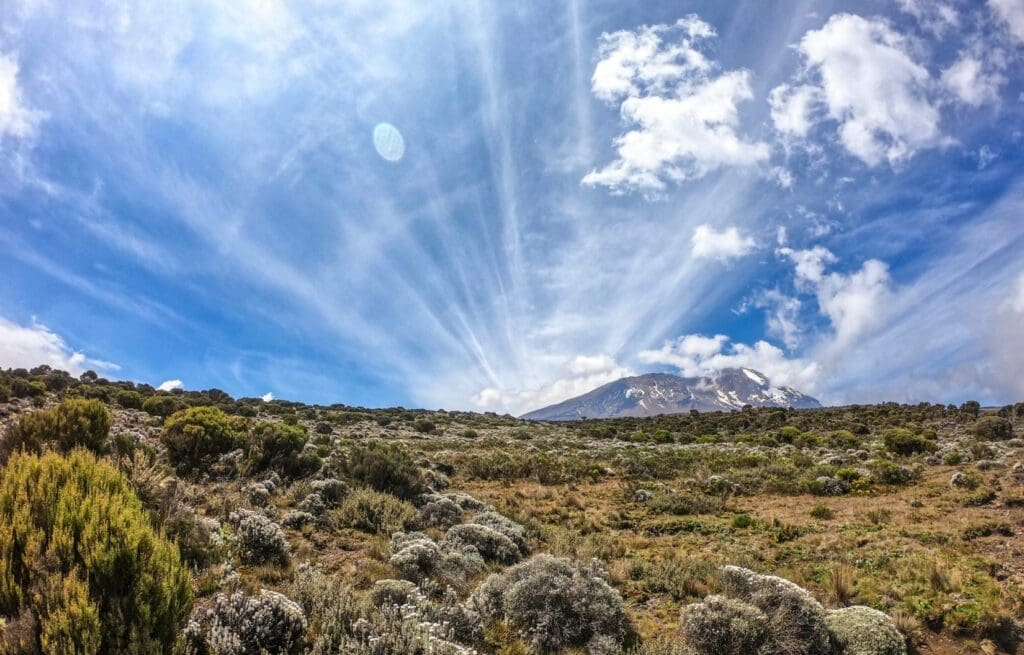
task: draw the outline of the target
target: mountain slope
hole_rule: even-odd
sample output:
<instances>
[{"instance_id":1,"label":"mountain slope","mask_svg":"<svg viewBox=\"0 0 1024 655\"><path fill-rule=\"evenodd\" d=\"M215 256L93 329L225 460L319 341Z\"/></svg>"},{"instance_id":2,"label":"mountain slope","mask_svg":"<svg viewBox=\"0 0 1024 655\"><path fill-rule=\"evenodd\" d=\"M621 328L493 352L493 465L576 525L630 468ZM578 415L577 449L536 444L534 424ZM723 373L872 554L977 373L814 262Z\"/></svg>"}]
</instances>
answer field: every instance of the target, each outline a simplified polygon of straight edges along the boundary
<instances>
[{"instance_id":1,"label":"mountain slope","mask_svg":"<svg viewBox=\"0 0 1024 655\"><path fill-rule=\"evenodd\" d=\"M523 419L559 421L586 418L607 418L623 416L649 416L687 412L693 409L701 411L724 411L737 410L748 404L757 407L779 407L812 408L821 406L817 400L789 387L773 387L767 377L755 370L744 368L723 369L716 377L700 377L686 378L671 374L655 373L625 378L609 383L580 396L523 415Z\"/></svg>"}]
</instances>

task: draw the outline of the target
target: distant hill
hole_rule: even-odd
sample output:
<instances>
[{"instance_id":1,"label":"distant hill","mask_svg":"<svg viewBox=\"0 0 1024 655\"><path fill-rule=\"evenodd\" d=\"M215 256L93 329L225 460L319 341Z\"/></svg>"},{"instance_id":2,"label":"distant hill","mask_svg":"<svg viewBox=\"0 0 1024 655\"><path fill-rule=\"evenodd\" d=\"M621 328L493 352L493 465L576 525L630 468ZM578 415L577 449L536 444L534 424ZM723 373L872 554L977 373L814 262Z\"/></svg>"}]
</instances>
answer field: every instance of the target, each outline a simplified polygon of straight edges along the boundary
<instances>
[{"instance_id":1,"label":"distant hill","mask_svg":"<svg viewBox=\"0 0 1024 655\"><path fill-rule=\"evenodd\" d=\"M816 408L822 406L816 399L787 386L774 387L768 378L759 372L748 368L732 368L723 370L716 377L698 377L686 378L671 374L655 373L625 378L609 383L580 396L524 414L521 418L533 420L565 421L586 418L638 417L682 413L695 409L701 411L727 411L740 409L745 405L764 407Z\"/></svg>"}]
</instances>

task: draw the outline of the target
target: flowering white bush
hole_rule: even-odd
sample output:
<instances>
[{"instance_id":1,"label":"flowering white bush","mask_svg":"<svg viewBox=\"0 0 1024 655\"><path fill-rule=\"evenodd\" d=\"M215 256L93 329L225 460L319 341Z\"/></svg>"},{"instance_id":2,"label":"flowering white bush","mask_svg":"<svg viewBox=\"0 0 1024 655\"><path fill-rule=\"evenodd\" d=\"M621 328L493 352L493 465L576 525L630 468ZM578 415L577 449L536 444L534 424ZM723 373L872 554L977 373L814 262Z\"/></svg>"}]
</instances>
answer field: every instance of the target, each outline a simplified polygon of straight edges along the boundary
<instances>
[{"instance_id":1,"label":"flowering white bush","mask_svg":"<svg viewBox=\"0 0 1024 655\"><path fill-rule=\"evenodd\" d=\"M254 653L274 653L285 655L301 652L303 638L307 629L307 621L300 606L281 594L263 589L255 597L237 593L229 595L221 593L214 598L213 605L189 622L185 629L186 655L248 655Z\"/></svg>"},{"instance_id":2,"label":"flowering white bush","mask_svg":"<svg viewBox=\"0 0 1024 655\"><path fill-rule=\"evenodd\" d=\"M240 559L247 564L262 564L270 561L285 562L288 558L289 548L287 540L282 529L278 524L258 513L246 510L237 510L229 515L229 522L235 526L235 539Z\"/></svg>"}]
</instances>

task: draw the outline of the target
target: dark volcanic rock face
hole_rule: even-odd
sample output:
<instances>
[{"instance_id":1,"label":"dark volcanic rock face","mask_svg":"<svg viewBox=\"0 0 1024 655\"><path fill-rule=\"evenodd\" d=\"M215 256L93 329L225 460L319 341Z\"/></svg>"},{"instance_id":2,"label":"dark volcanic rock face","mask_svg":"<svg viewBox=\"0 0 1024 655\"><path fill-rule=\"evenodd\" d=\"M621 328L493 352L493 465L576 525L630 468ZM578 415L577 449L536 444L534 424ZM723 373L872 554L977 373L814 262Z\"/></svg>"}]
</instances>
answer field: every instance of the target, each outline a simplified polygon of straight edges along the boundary
<instances>
[{"instance_id":1,"label":"dark volcanic rock face","mask_svg":"<svg viewBox=\"0 0 1024 655\"><path fill-rule=\"evenodd\" d=\"M701 411L727 411L740 409L744 406L809 408L820 407L820 403L815 399L789 387L773 387L766 376L752 369L734 368L721 371L717 376L685 378L671 374L655 373L621 379L602 386L590 392L551 406L529 412L523 418L537 420L574 420L584 418L607 418L623 416L649 416L687 412L693 409Z\"/></svg>"}]
</instances>

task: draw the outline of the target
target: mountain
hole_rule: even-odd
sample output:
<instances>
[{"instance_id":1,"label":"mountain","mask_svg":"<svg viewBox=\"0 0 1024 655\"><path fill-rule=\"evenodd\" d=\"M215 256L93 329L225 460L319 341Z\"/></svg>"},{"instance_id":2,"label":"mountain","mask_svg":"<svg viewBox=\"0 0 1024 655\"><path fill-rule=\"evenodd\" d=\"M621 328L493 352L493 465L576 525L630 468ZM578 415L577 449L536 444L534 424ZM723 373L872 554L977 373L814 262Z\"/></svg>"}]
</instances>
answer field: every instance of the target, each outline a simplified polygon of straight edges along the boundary
<instances>
[{"instance_id":1,"label":"mountain","mask_svg":"<svg viewBox=\"0 0 1024 655\"><path fill-rule=\"evenodd\" d=\"M773 387L767 377L757 371L746 368L723 369L716 377L698 377L686 378L672 374L654 373L625 378L606 384L580 396L522 415L523 419L556 421L575 420L583 418L603 418L682 413L694 409L701 411L724 411L739 410L745 405L768 407L815 408L821 406L817 400L790 387Z\"/></svg>"}]
</instances>

